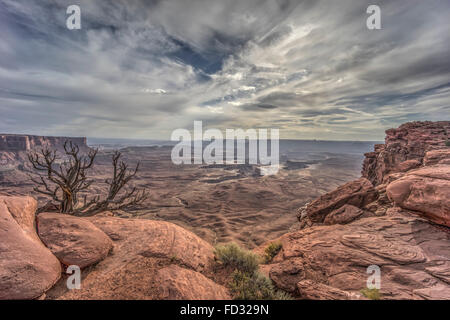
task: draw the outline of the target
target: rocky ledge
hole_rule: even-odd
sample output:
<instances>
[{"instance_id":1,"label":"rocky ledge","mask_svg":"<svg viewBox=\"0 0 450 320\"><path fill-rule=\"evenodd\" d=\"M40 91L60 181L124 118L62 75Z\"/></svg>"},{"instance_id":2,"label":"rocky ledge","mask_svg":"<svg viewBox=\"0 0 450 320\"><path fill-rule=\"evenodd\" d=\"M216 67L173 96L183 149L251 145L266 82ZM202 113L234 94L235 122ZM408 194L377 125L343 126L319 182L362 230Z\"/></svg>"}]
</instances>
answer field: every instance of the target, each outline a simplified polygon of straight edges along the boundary
<instances>
[{"instance_id":1,"label":"rocky ledge","mask_svg":"<svg viewBox=\"0 0 450 320\"><path fill-rule=\"evenodd\" d=\"M300 298L315 299L345 299L364 298L360 293L366 286L368 266L377 265L381 272L381 286L379 292L383 299L450 299L450 151L447 133L450 127L450 122L415 122L405 124L396 129L387 130L386 145L375 145L375 152L366 154L362 177L322 196L299 210L300 230L289 233L276 240L282 243L282 249L264 269L277 286ZM272 240L256 250L261 252Z\"/></svg>"}]
</instances>

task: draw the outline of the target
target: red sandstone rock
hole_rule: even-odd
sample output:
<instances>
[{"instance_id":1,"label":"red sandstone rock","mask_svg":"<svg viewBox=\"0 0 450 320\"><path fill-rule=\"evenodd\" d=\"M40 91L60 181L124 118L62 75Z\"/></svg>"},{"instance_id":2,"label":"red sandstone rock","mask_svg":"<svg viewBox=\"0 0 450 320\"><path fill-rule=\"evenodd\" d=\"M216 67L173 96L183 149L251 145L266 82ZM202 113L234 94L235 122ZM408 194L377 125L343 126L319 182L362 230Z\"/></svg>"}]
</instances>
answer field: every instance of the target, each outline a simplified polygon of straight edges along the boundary
<instances>
[{"instance_id":1,"label":"red sandstone rock","mask_svg":"<svg viewBox=\"0 0 450 320\"><path fill-rule=\"evenodd\" d=\"M180 267L176 265L171 265L158 271L158 276L159 288L161 291L160 298L166 300L229 300L231 298L226 289L222 286L217 284L200 273Z\"/></svg>"},{"instance_id":2,"label":"red sandstone rock","mask_svg":"<svg viewBox=\"0 0 450 320\"><path fill-rule=\"evenodd\" d=\"M400 172L405 172L418 167L421 166L422 163L418 160L414 159L415 160L407 160L402 162L397 165L396 170L398 170Z\"/></svg>"},{"instance_id":3,"label":"red sandstone rock","mask_svg":"<svg viewBox=\"0 0 450 320\"><path fill-rule=\"evenodd\" d=\"M354 220L360 216L364 213L364 211L352 205L347 204L333 211L325 217L324 222L324 224L328 225L337 224L345 224L350 222Z\"/></svg>"},{"instance_id":4,"label":"red sandstone rock","mask_svg":"<svg viewBox=\"0 0 450 320\"><path fill-rule=\"evenodd\" d=\"M299 294L302 299L315 300L359 300L364 298L360 294L356 293L352 293L337 289L327 285L310 280L303 280L297 283L297 289Z\"/></svg>"},{"instance_id":5,"label":"red sandstone rock","mask_svg":"<svg viewBox=\"0 0 450 320\"><path fill-rule=\"evenodd\" d=\"M103 260L94 266L85 270L82 276L81 290L68 291L63 287L55 288L48 293L50 298L65 299L170 299L182 298L187 299L205 299L215 295L204 290L217 289L217 297L226 297L223 293L224 289L202 275L201 272L208 271L214 257L212 246L185 229L168 222L139 219L127 219L102 216L98 217L86 218L108 235L114 241L114 247L111 253ZM181 270L181 275L175 275L173 270ZM179 265L179 269L174 268L170 265ZM199 288L192 287L188 290L190 284ZM166 280L161 283L161 277Z\"/></svg>"},{"instance_id":6,"label":"red sandstone rock","mask_svg":"<svg viewBox=\"0 0 450 320\"><path fill-rule=\"evenodd\" d=\"M374 184L377 200L364 205L357 186L365 183L353 181L319 198L301 210L300 226L309 228L290 233L280 238L283 248L273 263L262 268L278 287L304 298L313 299L346 299L349 293L353 298L364 286L368 276L365 272L366 267L373 264L380 266L382 279L381 294L384 299L450 299L450 234L448 230L450 223L450 149L445 145L450 129L450 121L442 122L417 122L404 124L397 129L386 130L386 144L375 145L374 152L366 154L362 174ZM447 227L431 225L430 220ZM330 226L316 226L322 222ZM350 221L345 225L334 224ZM370 196L372 189L366 188ZM360 208L364 213L359 216ZM263 246L256 251L262 251Z\"/></svg>"},{"instance_id":7,"label":"red sandstone rock","mask_svg":"<svg viewBox=\"0 0 450 320\"><path fill-rule=\"evenodd\" d=\"M428 166L440 163L441 164L450 164L450 148L446 148L446 149L433 150L426 153L424 159L424 166Z\"/></svg>"},{"instance_id":8,"label":"red sandstone rock","mask_svg":"<svg viewBox=\"0 0 450 320\"><path fill-rule=\"evenodd\" d=\"M447 230L431 225L424 219L418 217L407 211L398 209L386 216L361 219L345 225L315 226L286 234L277 240L282 243L282 250L279 254L282 260L264 267L277 287L284 289L299 297L335 299L346 299L345 295L338 294L344 291L354 296L359 294L361 289L365 288L368 276L366 267L377 264L381 270L381 287L380 291L382 299L448 299L450 278L448 262L450 258L450 235ZM258 250L263 250L264 245Z\"/></svg>"},{"instance_id":9,"label":"red sandstone rock","mask_svg":"<svg viewBox=\"0 0 450 320\"><path fill-rule=\"evenodd\" d=\"M450 227L450 166L446 165L438 165L411 171L403 177L389 184L387 188L387 195L395 204L403 208L416 211L433 222Z\"/></svg>"},{"instance_id":10,"label":"red sandstone rock","mask_svg":"<svg viewBox=\"0 0 450 320\"><path fill-rule=\"evenodd\" d=\"M110 217L94 217L89 220L102 230L114 241L115 247L115 252L124 250L124 255L128 251L144 256L152 256L168 258L168 259L175 258L191 268L200 271L208 267L214 257L213 250L210 244L183 228L169 222L139 219L126 219Z\"/></svg>"},{"instance_id":11,"label":"red sandstone rock","mask_svg":"<svg viewBox=\"0 0 450 320\"><path fill-rule=\"evenodd\" d=\"M300 214L300 220L310 221L313 223L320 223L324 222L325 217L334 210L338 209L346 204L355 206L360 208L376 200L378 195L371 182L364 178L359 179L348 183L320 197L309 204L307 206Z\"/></svg>"},{"instance_id":12,"label":"red sandstone rock","mask_svg":"<svg viewBox=\"0 0 450 320\"><path fill-rule=\"evenodd\" d=\"M367 178L375 185L382 183L385 176L390 173L394 172L398 172L398 165L403 162L409 160L415 160L422 162L427 151L442 149L449 149L445 144L448 138L448 134L450 131L450 121L444 121L434 122L427 121L423 122L414 122L406 123L395 129L390 129L386 131L385 145L375 145L375 151L370 153L365 154L366 158L363 165L362 176Z\"/></svg>"},{"instance_id":13,"label":"red sandstone rock","mask_svg":"<svg viewBox=\"0 0 450 320\"><path fill-rule=\"evenodd\" d=\"M0 295L0 299L34 299L41 296L57 282L61 274L61 269L59 261L56 258L40 241L34 230L34 220L37 204L35 200L30 197L6 197L0 196Z\"/></svg>"},{"instance_id":14,"label":"red sandstone rock","mask_svg":"<svg viewBox=\"0 0 450 320\"><path fill-rule=\"evenodd\" d=\"M40 238L59 260L65 265L74 265L83 268L98 262L105 258L112 247L112 241L107 235L88 220L81 218L58 213L42 213L38 215L38 230Z\"/></svg>"}]
</instances>

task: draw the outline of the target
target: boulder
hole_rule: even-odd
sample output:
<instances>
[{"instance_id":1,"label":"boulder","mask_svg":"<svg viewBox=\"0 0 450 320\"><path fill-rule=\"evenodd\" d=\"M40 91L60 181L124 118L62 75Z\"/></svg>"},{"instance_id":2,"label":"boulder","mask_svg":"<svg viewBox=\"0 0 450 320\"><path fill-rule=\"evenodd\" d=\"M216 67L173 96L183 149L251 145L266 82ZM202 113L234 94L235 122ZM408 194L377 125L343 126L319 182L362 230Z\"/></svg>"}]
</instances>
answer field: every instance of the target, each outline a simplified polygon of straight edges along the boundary
<instances>
[{"instance_id":1,"label":"boulder","mask_svg":"<svg viewBox=\"0 0 450 320\"><path fill-rule=\"evenodd\" d=\"M183 228L169 222L139 219L128 219L109 217L94 217L89 220L104 232L114 241L116 254L123 251L124 255L128 252L134 252L142 256L151 256L175 259L195 270L200 271L208 267L214 256L212 246L192 233Z\"/></svg>"},{"instance_id":2,"label":"boulder","mask_svg":"<svg viewBox=\"0 0 450 320\"><path fill-rule=\"evenodd\" d=\"M377 199L378 194L370 181L365 178L360 178L360 179L352 181L320 197L307 205L300 213L299 220L307 219L313 223L323 223L327 215L345 205L350 205L361 208Z\"/></svg>"},{"instance_id":3,"label":"boulder","mask_svg":"<svg viewBox=\"0 0 450 320\"><path fill-rule=\"evenodd\" d=\"M39 237L60 261L65 266L74 265L83 268L98 262L105 258L112 247L112 240L102 231L92 223L86 219L58 213L42 213L38 215L38 227Z\"/></svg>"},{"instance_id":4,"label":"boulder","mask_svg":"<svg viewBox=\"0 0 450 320\"><path fill-rule=\"evenodd\" d=\"M433 222L450 227L450 166L446 165L438 165L423 168L411 171L403 177L389 184L386 189L389 199L402 208L415 211Z\"/></svg>"},{"instance_id":5,"label":"boulder","mask_svg":"<svg viewBox=\"0 0 450 320\"><path fill-rule=\"evenodd\" d=\"M170 265L170 266L163 268L158 271L158 276L159 288L161 291L160 298L166 300L229 300L231 298L226 289L222 286L217 284L200 273L180 267L176 265Z\"/></svg>"},{"instance_id":6,"label":"boulder","mask_svg":"<svg viewBox=\"0 0 450 320\"><path fill-rule=\"evenodd\" d=\"M32 197L6 197L0 196L0 299L35 299L41 296L57 282L61 275L61 267L57 258L42 243L34 230L34 220L37 203Z\"/></svg>"}]
</instances>

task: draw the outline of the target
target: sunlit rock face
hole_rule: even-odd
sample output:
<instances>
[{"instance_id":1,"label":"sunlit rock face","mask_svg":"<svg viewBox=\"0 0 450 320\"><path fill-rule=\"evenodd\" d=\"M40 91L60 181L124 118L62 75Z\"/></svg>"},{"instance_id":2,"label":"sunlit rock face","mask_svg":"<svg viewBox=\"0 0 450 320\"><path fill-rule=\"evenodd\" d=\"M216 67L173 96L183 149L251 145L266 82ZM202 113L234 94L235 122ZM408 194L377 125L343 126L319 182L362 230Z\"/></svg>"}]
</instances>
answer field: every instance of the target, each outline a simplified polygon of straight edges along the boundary
<instances>
[{"instance_id":1,"label":"sunlit rock face","mask_svg":"<svg viewBox=\"0 0 450 320\"><path fill-rule=\"evenodd\" d=\"M0 280L0 300L9 299L32 299L39 298L57 282L61 275L61 267L59 261L41 241L38 236L35 229L35 213L37 205L36 201L30 197L5 197L0 195Z\"/></svg>"},{"instance_id":2,"label":"sunlit rock face","mask_svg":"<svg viewBox=\"0 0 450 320\"><path fill-rule=\"evenodd\" d=\"M450 137L450 121L444 121L434 122L426 121L424 122L411 122L403 124L399 128L386 130L385 144L375 145L375 152L365 153L366 158L363 165L362 176L365 177L375 185L381 184L386 176L391 173L404 171L408 166L417 167L413 162L403 163L408 160L415 160L422 163L427 152L433 150L448 149L446 144Z\"/></svg>"}]
</instances>

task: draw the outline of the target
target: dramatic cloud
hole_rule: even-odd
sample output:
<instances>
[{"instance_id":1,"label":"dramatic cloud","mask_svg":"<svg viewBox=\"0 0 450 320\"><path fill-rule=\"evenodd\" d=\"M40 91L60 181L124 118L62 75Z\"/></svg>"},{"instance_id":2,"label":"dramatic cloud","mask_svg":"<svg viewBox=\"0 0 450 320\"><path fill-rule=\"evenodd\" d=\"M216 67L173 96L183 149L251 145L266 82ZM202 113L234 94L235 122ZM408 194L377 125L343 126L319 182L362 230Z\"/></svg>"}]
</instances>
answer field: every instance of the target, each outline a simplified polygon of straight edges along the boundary
<instances>
[{"instance_id":1,"label":"dramatic cloud","mask_svg":"<svg viewBox=\"0 0 450 320\"><path fill-rule=\"evenodd\" d=\"M367 8L374 1L264 0L185 0L173 1L103 0L99 1L1 0L0 8L0 132L154 139L168 140L172 131L177 128L191 129L194 120L203 120L206 127L223 128L280 128L281 138L378 140L383 138L385 129L406 121L448 119L450 104L450 2L436 0L380 1L382 30L368 30L366 26ZM81 6L82 30L66 29L66 9L71 3Z\"/></svg>"}]
</instances>

